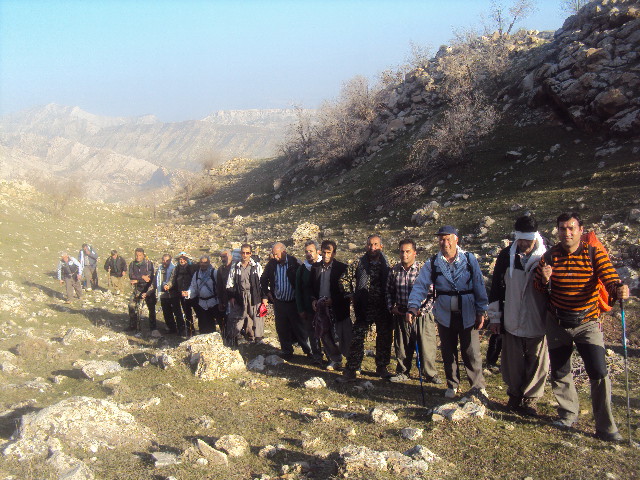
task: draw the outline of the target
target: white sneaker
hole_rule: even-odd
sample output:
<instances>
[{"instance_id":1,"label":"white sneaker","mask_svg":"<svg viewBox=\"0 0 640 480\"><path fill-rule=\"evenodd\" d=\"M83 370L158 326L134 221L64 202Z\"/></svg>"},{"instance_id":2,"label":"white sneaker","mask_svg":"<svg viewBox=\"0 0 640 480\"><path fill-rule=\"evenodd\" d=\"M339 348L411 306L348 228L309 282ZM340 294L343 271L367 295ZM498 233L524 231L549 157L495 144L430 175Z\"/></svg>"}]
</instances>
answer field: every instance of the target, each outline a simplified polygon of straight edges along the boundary
<instances>
[{"instance_id":1,"label":"white sneaker","mask_svg":"<svg viewBox=\"0 0 640 480\"><path fill-rule=\"evenodd\" d=\"M453 398L455 397L457 393L457 389L451 388L447 388L447 389L444 394L444 397L449 398Z\"/></svg>"},{"instance_id":2,"label":"white sneaker","mask_svg":"<svg viewBox=\"0 0 640 480\"><path fill-rule=\"evenodd\" d=\"M84 290L88 291L92 291L92 288L90 287L88 287Z\"/></svg>"},{"instance_id":3,"label":"white sneaker","mask_svg":"<svg viewBox=\"0 0 640 480\"><path fill-rule=\"evenodd\" d=\"M115 295L120 295L120 290L115 290Z\"/></svg>"}]
</instances>

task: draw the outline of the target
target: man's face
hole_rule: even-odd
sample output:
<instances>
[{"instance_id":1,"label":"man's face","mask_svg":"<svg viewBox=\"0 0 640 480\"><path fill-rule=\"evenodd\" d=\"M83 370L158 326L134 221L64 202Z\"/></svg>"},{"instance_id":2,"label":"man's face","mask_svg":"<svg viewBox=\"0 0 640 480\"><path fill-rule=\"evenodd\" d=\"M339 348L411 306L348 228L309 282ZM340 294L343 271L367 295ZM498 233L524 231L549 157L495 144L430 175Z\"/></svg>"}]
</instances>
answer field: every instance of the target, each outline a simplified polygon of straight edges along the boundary
<instances>
[{"instance_id":1,"label":"man's face","mask_svg":"<svg viewBox=\"0 0 640 480\"><path fill-rule=\"evenodd\" d=\"M163 267L166 268L168 267L171 262L171 257L163 257L162 262Z\"/></svg>"},{"instance_id":2,"label":"man's face","mask_svg":"<svg viewBox=\"0 0 640 480\"><path fill-rule=\"evenodd\" d=\"M241 249L241 253L240 251L242 263L246 265L250 261L251 257L251 249L245 247Z\"/></svg>"},{"instance_id":3,"label":"man's face","mask_svg":"<svg viewBox=\"0 0 640 480\"><path fill-rule=\"evenodd\" d=\"M332 260L335 254L335 253L334 249L332 245L326 245L322 250L322 257L323 261L325 264L329 264Z\"/></svg>"},{"instance_id":4,"label":"man's face","mask_svg":"<svg viewBox=\"0 0 640 480\"><path fill-rule=\"evenodd\" d=\"M115 258L116 260L118 256L117 252L116 254L112 254L111 257L111 258L115 260Z\"/></svg>"},{"instance_id":5,"label":"man's face","mask_svg":"<svg viewBox=\"0 0 640 480\"><path fill-rule=\"evenodd\" d=\"M448 257L454 256L457 249L458 239L457 235L451 234L445 235L439 235L438 240L440 248L442 254Z\"/></svg>"},{"instance_id":6,"label":"man's face","mask_svg":"<svg viewBox=\"0 0 640 480\"><path fill-rule=\"evenodd\" d=\"M69 261L69 256L67 255L63 255L65 256L61 256L61 260L66 263Z\"/></svg>"},{"instance_id":7,"label":"man's face","mask_svg":"<svg viewBox=\"0 0 640 480\"><path fill-rule=\"evenodd\" d=\"M412 244L408 243L409 244L404 244L400 246L399 253L399 257L401 262L403 266L408 267L412 265L415 261L416 254L416 250L413 248Z\"/></svg>"},{"instance_id":8,"label":"man's face","mask_svg":"<svg viewBox=\"0 0 640 480\"><path fill-rule=\"evenodd\" d=\"M314 264L317 260L318 256L318 252L314 244L311 244L306 247L305 248L305 257L308 262Z\"/></svg>"},{"instance_id":9,"label":"man's face","mask_svg":"<svg viewBox=\"0 0 640 480\"><path fill-rule=\"evenodd\" d=\"M144 258L144 252L136 251L135 254L136 261L141 262Z\"/></svg>"},{"instance_id":10,"label":"man's face","mask_svg":"<svg viewBox=\"0 0 640 480\"><path fill-rule=\"evenodd\" d=\"M278 262L281 263L285 261L286 257L286 251L283 249L278 247L274 247L272 250L272 254L274 259Z\"/></svg>"},{"instance_id":11,"label":"man's face","mask_svg":"<svg viewBox=\"0 0 640 480\"><path fill-rule=\"evenodd\" d=\"M535 245L535 240L530 240L520 239L518 240L517 241L517 247L519 252L525 255L526 255L530 254L533 250Z\"/></svg>"},{"instance_id":12,"label":"man's face","mask_svg":"<svg viewBox=\"0 0 640 480\"><path fill-rule=\"evenodd\" d=\"M220 260L222 265L225 266L229 265L229 256L227 252L224 252L220 254Z\"/></svg>"},{"instance_id":13,"label":"man's face","mask_svg":"<svg viewBox=\"0 0 640 480\"><path fill-rule=\"evenodd\" d=\"M209 260L203 259L200 262L200 269L203 271L207 270L207 269L209 266L210 265Z\"/></svg>"},{"instance_id":14,"label":"man's face","mask_svg":"<svg viewBox=\"0 0 640 480\"><path fill-rule=\"evenodd\" d=\"M572 218L567 221L558 223L558 237L561 244L564 249L570 251L571 253L580 242L580 238L583 233L583 227L580 226L578 220L574 218Z\"/></svg>"},{"instance_id":15,"label":"man's face","mask_svg":"<svg viewBox=\"0 0 640 480\"><path fill-rule=\"evenodd\" d=\"M178 259L180 265L186 265L188 263L186 258L184 257L180 257L179 260Z\"/></svg>"},{"instance_id":16,"label":"man's face","mask_svg":"<svg viewBox=\"0 0 640 480\"><path fill-rule=\"evenodd\" d=\"M377 259L382 251L383 246L379 237L374 236L370 238L367 242L366 249L370 258L373 259Z\"/></svg>"}]
</instances>

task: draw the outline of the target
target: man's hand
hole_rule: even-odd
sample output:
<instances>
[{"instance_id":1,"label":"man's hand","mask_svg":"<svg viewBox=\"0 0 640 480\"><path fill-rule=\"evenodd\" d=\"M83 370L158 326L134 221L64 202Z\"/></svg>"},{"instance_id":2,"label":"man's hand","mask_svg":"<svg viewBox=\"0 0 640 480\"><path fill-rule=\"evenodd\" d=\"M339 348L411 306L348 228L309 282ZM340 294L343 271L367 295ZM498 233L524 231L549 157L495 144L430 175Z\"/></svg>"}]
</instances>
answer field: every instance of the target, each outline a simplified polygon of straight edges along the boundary
<instances>
[{"instance_id":1,"label":"man's hand","mask_svg":"<svg viewBox=\"0 0 640 480\"><path fill-rule=\"evenodd\" d=\"M414 318L418 316L418 309L414 308L409 308L405 315L405 320L410 326L413 322Z\"/></svg>"},{"instance_id":2,"label":"man's hand","mask_svg":"<svg viewBox=\"0 0 640 480\"><path fill-rule=\"evenodd\" d=\"M142 293L141 296L142 299L146 299L147 295L147 293Z\"/></svg>"},{"instance_id":3,"label":"man's hand","mask_svg":"<svg viewBox=\"0 0 640 480\"><path fill-rule=\"evenodd\" d=\"M163 288L164 288L165 291L168 291L169 290L169 286L165 284Z\"/></svg>"},{"instance_id":4,"label":"man's hand","mask_svg":"<svg viewBox=\"0 0 640 480\"><path fill-rule=\"evenodd\" d=\"M186 297L184 298L188 297L188 291L182 291L181 293L183 297Z\"/></svg>"},{"instance_id":5,"label":"man's hand","mask_svg":"<svg viewBox=\"0 0 640 480\"><path fill-rule=\"evenodd\" d=\"M59 281L61 285L64 284L64 280L59 280Z\"/></svg>"},{"instance_id":6,"label":"man's hand","mask_svg":"<svg viewBox=\"0 0 640 480\"><path fill-rule=\"evenodd\" d=\"M544 284L548 284L552 275L553 268L549 265L544 265L546 266L542 267L541 272L543 279Z\"/></svg>"},{"instance_id":7,"label":"man's hand","mask_svg":"<svg viewBox=\"0 0 640 480\"><path fill-rule=\"evenodd\" d=\"M478 330L481 329L484 324L485 316L484 312L480 313L476 313L476 318L475 322L474 329Z\"/></svg>"},{"instance_id":8,"label":"man's hand","mask_svg":"<svg viewBox=\"0 0 640 480\"><path fill-rule=\"evenodd\" d=\"M393 306L390 310L390 312L392 315L401 316L402 314L403 313L398 310L397 306Z\"/></svg>"},{"instance_id":9,"label":"man's hand","mask_svg":"<svg viewBox=\"0 0 640 480\"><path fill-rule=\"evenodd\" d=\"M133 279L131 280L130 281L131 285L134 285L138 283L138 280Z\"/></svg>"},{"instance_id":10,"label":"man's hand","mask_svg":"<svg viewBox=\"0 0 640 480\"><path fill-rule=\"evenodd\" d=\"M317 300L312 300L312 309L315 311L313 312L317 311Z\"/></svg>"},{"instance_id":11,"label":"man's hand","mask_svg":"<svg viewBox=\"0 0 640 480\"><path fill-rule=\"evenodd\" d=\"M625 285L621 283L619 283L616 289L616 295L619 300L624 300L628 299L630 294L628 285Z\"/></svg>"},{"instance_id":12,"label":"man's hand","mask_svg":"<svg viewBox=\"0 0 640 480\"><path fill-rule=\"evenodd\" d=\"M267 298L263 298L262 300L262 304L266 305L268 304L268 300Z\"/></svg>"},{"instance_id":13,"label":"man's hand","mask_svg":"<svg viewBox=\"0 0 640 480\"><path fill-rule=\"evenodd\" d=\"M499 334L501 329L501 324L499 323L490 323L488 327L492 334Z\"/></svg>"},{"instance_id":14,"label":"man's hand","mask_svg":"<svg viewBox=\"0 0 640 480\"><path fill-rule=\"evenodd\" d=\"M149 281L150 283L150 276L148 275L143 275L141 276L144 281L148 283Z\"/></svg>"}]
</instances>

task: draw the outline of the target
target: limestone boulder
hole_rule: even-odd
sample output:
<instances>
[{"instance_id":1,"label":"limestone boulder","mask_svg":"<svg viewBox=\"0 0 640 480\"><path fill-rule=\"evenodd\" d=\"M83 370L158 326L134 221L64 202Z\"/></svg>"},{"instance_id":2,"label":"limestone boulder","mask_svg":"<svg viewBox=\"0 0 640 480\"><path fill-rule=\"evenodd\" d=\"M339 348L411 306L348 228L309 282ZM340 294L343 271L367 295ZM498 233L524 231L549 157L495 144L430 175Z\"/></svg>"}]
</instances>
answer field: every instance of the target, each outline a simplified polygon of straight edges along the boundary
<instances>
[{"instance_id":1,"label":"limestone boulder","mask_svg":"<svg viewBox=\"0 0 640 480\"><path fill-rule=\"evenodd\" d=\"M107 400L88 397L76 396L64 400L34 413L25 415L21 418L20 425L7 444L2 447L3 454L23 459L46 455L53 441L68 447L94 451L123 447L146 448L154 437L149 429L137 423L134 416L120 408L118 404Z\"/></svg>"}]
</instances>

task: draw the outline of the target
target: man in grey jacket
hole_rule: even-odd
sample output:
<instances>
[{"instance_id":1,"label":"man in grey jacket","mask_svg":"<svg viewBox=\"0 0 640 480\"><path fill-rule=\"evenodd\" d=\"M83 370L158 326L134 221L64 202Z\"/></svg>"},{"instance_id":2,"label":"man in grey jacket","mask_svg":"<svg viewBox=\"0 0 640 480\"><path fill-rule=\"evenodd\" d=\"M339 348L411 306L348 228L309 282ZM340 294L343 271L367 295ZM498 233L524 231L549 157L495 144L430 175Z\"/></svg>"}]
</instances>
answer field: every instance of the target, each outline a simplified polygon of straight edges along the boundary
<instances>
[{"instance_id":1,"label":"man in grey jacket","mask_svg":"<svg viewBox=\"0 0 640 480\"><path fill-rule=\"evenodd\" d=\"M78 259L83 268L83 280L84 286L87 291L92 291L92 289L97 289L98 285L97 263L98 255L90 244L83 244L79 253Z\"/></svg>"},{"instance_id":2,"label":"man in grey jacket","mask_svg":"<svg viewBox=\"0 0 640 480\"><path fill-rule=\"evenodd\" d=\"M509 397L507 408L515 412L533 416L537 414L535 407L536 402L543 395L545 382L549 366L545 327L547 296L534 288L533 283L537 266L546 249L540 235L537 231L537 221L531 216L522 216L515 221L515 241L499 253L494 270L489 300L488 314L490 321L489 328L493 334L502 333L502 351L501 368L503 380L507 384Z\"/></svg>"}]
</instances>

